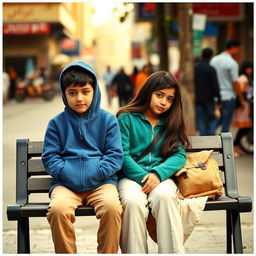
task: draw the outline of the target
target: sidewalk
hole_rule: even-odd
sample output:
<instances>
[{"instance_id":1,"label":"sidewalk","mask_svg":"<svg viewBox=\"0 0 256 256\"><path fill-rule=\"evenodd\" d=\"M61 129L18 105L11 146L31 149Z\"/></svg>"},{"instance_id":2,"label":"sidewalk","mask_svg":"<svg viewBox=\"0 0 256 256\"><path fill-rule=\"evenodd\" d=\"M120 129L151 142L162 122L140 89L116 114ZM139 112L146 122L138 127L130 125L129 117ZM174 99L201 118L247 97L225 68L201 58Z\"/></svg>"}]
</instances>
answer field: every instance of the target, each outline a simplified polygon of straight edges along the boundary
<instances>
[{"instance_id":1,"label":"sidewalk","mask_svg":"<svg viewBox=\"0 0 256 256\"><path fill-rule=\"evenodd\" d=\"M185 245L187 254L224 254L226 251L226 236L225 227L222 225L216 226L198 225L192 233ZM96 225L92 225L82 229L76 228L77 240L77 248L79 254L97 254L97 240L96 236L97 228L97 223ZM32 254L54 254L54 249L51 237L50 229L42 229L38 230L32 229L30 234L31 238L30 245ZM244 249L244 253L249 254L253 254L253 225L242 225L242 232ZM3 243L6 249L3 253L13 254L16 253L16 231L11 230L3 233ZM148 242L149 246L149 253L152 254L157 253L157 245L149 238ZM84 217L88 220L88 217Z\"/></svg>"}]
</instances>

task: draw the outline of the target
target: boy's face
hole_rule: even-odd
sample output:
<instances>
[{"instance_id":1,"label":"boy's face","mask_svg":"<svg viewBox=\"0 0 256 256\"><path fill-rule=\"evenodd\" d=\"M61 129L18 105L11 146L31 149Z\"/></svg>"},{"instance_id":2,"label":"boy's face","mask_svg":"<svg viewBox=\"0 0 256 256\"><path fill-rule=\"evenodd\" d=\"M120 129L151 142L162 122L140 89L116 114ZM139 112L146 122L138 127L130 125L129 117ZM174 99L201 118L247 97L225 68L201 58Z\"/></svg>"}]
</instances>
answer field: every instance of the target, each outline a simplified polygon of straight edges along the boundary
<instances>
[{"instance_id":1,"label":"boy's face","mask_svg":"<svg viewBox=\"0 0 256 256\"><path fill-rule=\"evenodd\" d=\"M80 85L75 86L71 85L66 88L65 93L68 104L70 108L76 112L79 116L83 116L90 106L92 102L94 94L94 90L92 86L88 83L83 86L78 86Z\"/></svg>"}]
</instances>

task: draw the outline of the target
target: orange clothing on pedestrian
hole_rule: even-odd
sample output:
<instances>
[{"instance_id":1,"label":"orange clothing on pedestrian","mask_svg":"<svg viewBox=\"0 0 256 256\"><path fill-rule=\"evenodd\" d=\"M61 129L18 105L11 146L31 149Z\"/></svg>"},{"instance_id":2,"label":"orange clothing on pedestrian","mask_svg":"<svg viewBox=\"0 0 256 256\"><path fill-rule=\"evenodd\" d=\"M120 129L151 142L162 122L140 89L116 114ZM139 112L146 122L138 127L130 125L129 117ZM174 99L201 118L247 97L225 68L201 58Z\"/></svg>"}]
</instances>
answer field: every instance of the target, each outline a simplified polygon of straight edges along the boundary
<instances>
[{"instance_id":1,"label":"orange clothing on pedestrian","mask_svg":"<svg viewBox=\"0 0 256 256\"><path fill-rule=\"evenodd\" d=\"M148 74L147 74L143 72L139 72L136 77L135 82L135 95L137 95L141 88L144 83L148 77Z\"/></svg>"},{"instance_id":2,"label":"orange clothing on pedestrian","mask_svg":"<svg viewBox=\"0 0 256 256\"><path fill-rule=\"evenodd\" d=\"M9 72L9 76L11 80L15 79L17 77L17 73L16 72L12 67Z\"/></svg>"}]
</instances>

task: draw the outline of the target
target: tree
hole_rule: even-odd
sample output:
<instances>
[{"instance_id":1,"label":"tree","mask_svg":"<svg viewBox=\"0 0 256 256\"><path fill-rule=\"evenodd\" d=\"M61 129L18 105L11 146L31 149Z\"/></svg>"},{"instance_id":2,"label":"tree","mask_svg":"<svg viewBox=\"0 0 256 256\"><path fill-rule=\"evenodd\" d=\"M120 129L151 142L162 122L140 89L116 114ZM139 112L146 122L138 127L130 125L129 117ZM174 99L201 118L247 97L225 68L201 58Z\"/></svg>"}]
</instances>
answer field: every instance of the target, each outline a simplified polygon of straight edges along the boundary
<instances>
[{"instance_id":1,"label":"tree","mask_svg":"<svg viewBox=\"0 0 256 256\"><path fill-rule=\"evenodd\" d=\"M178 12L178 37L180 53L179 80L181 87L183 98L184 113L186 113L185 117L188 129L190 135L195 135L196 131L195 119L194 100L194 62L193 53L192 20L192 3L178 3L176 5ZM166 21L167 19L167 15L172 16L171 10L171 6L174 6L174 4L166 3L156 3L156 30L158 41L159 53L160 61L159 68L162 70L168 70L169 68L168 40L169 36L171 23ZM169 31L166 27L166 23L169 28Z\"/></svg>"},{"instance_id":2,"label":"tree","mask_svg":"<svg viewBox=\"0 0 256 256\"><path fill-rule=\"evenodd\" d=\"M158 39L159 55L160 61L159 66L160 70L164 70L168 71L169 67L168 48L168 40L167 42L168 36L165 27L165 19L164 12L166 4L164 3L159 3L157 4L156 5L156 23L158 34Z\"/></svg>"},{"instance_id":3,"label":"tree","mask_svg":"<svg viewBox=\"0 0 256 256\"><path fill-rule=\"evenodd\" d=\"M193 52L192 29L192 3L178 3L178 14L179 36L180 62L179 73L179 81L182 86L182 92L184 99L184 113L188 113L185 116L190 135L194 135L196 131L195 118L194 101L194 67Z\"/></svg>"}]
</instances>

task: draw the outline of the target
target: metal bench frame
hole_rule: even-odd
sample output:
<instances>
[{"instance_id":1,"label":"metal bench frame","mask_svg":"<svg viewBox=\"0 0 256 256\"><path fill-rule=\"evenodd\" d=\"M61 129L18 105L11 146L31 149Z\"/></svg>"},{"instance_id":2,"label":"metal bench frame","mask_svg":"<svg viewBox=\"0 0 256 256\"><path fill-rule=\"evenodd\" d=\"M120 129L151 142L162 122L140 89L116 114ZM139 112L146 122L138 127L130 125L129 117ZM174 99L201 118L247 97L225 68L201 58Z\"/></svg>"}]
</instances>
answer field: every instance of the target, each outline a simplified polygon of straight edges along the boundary
<instances>
[{"instance_id":1,"label":"metal bench frame","mask_svg":"<svg viewBox=\"0 0 256 256\"><path fill-rule=\"evenodd\" d=\"M39 202L33 203L29 202L29 195L32 193L48 193L48 189L50 185L50 176L45 178L46 173L41 162L42 145L43 141L30 141L27 139L17 139L16 164L16 205L7 205L7 216L9 221L17 221L17 253L30 253L30 245L29 218L34 217L45 217L46 215L49 202ZM240 218L240 212L250 212L252 209L252 201L250 197L246 196L240 196L238 193L237 179L233 149L233 142L231 133L223 133L216 136L191 136L192 148L188 151L193 152L209 149L214 149L215 155L213 155L219 163L220 168L224 174L224 180L225 196L219 198L215 200L208 200L205 207L204 211L226 210L226 247L227 253L232 253L232 245L235 253L243 253L243 249ZM76 209L75 216L90 216L95 215L93 207L87 206L81 206ZM37 178L43 173L44 178ZM41 189L46 185L47 189ZM33 159L35 156L37 159Z\"/></svg>"}]
</instances>

